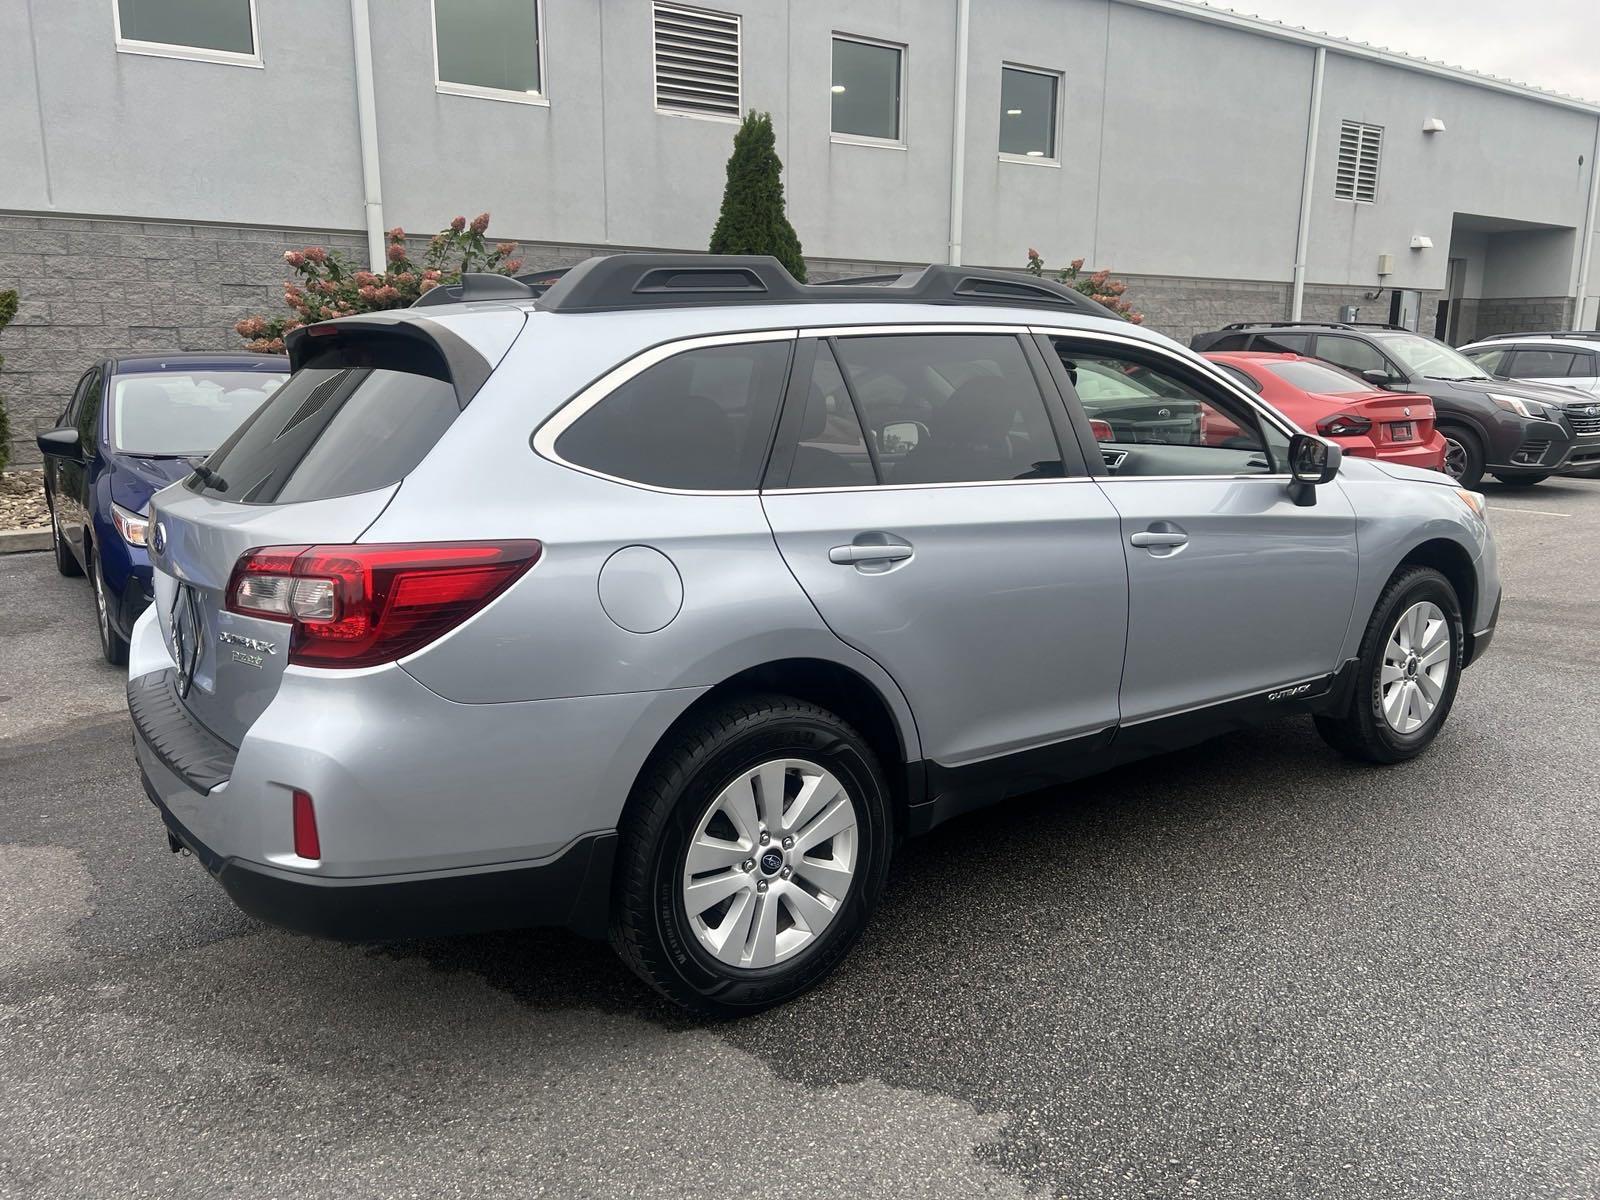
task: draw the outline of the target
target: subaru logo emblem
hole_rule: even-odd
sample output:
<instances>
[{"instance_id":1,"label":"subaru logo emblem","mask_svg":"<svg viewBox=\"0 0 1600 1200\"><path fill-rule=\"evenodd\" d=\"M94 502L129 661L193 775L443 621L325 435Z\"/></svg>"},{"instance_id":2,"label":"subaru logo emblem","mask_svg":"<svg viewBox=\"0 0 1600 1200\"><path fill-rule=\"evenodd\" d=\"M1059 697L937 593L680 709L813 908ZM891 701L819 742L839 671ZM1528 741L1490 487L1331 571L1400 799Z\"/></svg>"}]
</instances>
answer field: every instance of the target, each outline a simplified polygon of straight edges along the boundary
<instances>
[{"instance_id":1,"label":"subaru logo emblem","mask_svg":"<svg viewBox=\"0 0 1600 1200\"><path fill-rule=\"evenodd\" d=\"M153 551L158 555L164 553L167 542L166 530L163 522L157 521L154 527L152 542Z\"/></svg>"},{"instance_id":2,"label":"subaru logo emblem","mask_svg":"<svg viewBox=\"0 0 1600 1200\"><path fill-rule=\"evenodd\" d=\"M1600 406L1590 405L1585 410L1585 415L1592 417L1600 416Z\"/></svg>"},{"instance_id":3,"label":"subaru logo emblem","mask_svg":"<svg viewBox=\"0 0 1600 1200\"><path fill-rule=\"evenodd\" d=\"M776 874L781 868L783 864L783 856L775 850L768 850L762 855L760 863L762 871L767 874Z\"/></svg>"}]
</instances>

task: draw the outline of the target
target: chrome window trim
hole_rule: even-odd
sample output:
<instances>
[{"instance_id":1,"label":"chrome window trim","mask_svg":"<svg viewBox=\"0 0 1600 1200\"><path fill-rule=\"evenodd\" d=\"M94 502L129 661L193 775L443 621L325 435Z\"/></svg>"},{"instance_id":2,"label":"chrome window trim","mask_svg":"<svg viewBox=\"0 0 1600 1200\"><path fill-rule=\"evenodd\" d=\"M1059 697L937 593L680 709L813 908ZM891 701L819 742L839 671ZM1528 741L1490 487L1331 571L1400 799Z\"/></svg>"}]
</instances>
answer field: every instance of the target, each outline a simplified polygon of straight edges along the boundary
<instances>
[{"instance_id":1,"label":"chrome window trim","mask_svg":"<svg viewBox=\"0 0 1600 1200\"><path fill-rule=\"evenodd\" d=\"M760 489L676 489L611 475L565 459L555 450L555 443L574 423L618 388L651 367L679 354L703 348L773 341L794 341L799 335L797 328L706 335L662 343L642 351L607 372L563 404L535 430L531 443L533 450L543 458L573 470L607 481L662 494L694 496L758 496Z\"/></svg>"}]
</instances>

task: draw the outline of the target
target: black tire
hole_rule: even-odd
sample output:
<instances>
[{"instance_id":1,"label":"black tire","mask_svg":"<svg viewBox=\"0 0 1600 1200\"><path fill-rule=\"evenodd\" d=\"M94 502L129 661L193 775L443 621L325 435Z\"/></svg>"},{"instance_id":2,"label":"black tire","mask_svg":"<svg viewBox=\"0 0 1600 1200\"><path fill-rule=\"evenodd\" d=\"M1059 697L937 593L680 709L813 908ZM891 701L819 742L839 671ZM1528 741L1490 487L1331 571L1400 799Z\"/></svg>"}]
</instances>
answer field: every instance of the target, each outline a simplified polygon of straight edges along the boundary
<instances>
[{"instance_id":1,"label":"black tire","mask_svg":"<svg viewBox=\"0 0 1600 1200\"><path fill-rule=\"evenodd\" d=\"M83 575L82 569L62 535L52 495L47 490L46 497L51 518L52 544L56 568L61 576L76 577Z\"/></svg>"},{"instance_id":2,"label":"black tire","mask_svg":"<svg viewBox=\"0 0 1600 1200\"><path fill-rule=\"evenodd\" d=\"M1509 487L1529 487L1543 482L1551 478L1551 473L1526 473L1500 472L1496 471L1494 475L1499 482Z\"/></svg>"},{"instance_id":3,"label":"black tire","mask_svg":"<svg viewBox=\"0 0 1600 1200\"><path fill-rule=\"evenodd\" d=\"M1439 426L1439 431L1446 440L1446 461L1444 469L1446 473L1452 475L1463 488L1475 488L1482 479L1486 460L1482 441L1474 431L1461 425L1445 424ZM1452 458L1460 463L1460 470L1452 470ZM1458 446L1460 454L1454 453Z\"/></svg>"},{"instance_id":4,"label":"black tire","mask_svg":"<svg viewBox=\"0 0 1600 1200\"><path fill-rule=\"evenodd\" d=\"M1464 626L1456 591L1442 574L1432 568L1414 567L1400 570L1381 594L1360 644L1356 683L1348 714L1341 717L1320 715L1315 718L1316 729L1330 746L1353 759L1380 764L1395 764L1414 758L1430 745L1449 716L1459 683L1464 647ZM1423 725L1411 733L1401 733L1388 723L1382 711L1382 671L1386 644L1402 613L1422 601L1433 601L1444 613L1450 637L1450 670L1437 706Z\"/></svg>"},{"instance_id":5,"label":"black tire","mask_svg":"<svg viewBox=\"0 0 1600 1200\"><path fill-rule=\"evenodd\" d=\"M117 631L111 618L101 565L97 554L91 545L88 550L90 580L96 613L97 628L103 656L108 663L114 666L127 665L130 644Z\"/></svg>"},{"instance_id":6,"label":"black tire","mask_svg":"<svg viewBox=\"0 0 1600 1200\"><path fill-rule=\"evenodd\" d=\"M621 823L611 917L611 941L618 954L640 977L670 999L696 1013L726 1017L751 1014L794 998L820 981L839 964L869 920L882 894L894 838L890 794L877 758L863 738L834 713L791 697L771 694L748 696L706 713L658 748L631 795ZM744 968L721 963L695 937L683 904L682 875L690 841L707 809L731 780L761 763L779 757L805 758L827 769L843 784L855 808L857 838L855 874L834 917L812 945L771 967Z\"/></svg>"}]
</instances>

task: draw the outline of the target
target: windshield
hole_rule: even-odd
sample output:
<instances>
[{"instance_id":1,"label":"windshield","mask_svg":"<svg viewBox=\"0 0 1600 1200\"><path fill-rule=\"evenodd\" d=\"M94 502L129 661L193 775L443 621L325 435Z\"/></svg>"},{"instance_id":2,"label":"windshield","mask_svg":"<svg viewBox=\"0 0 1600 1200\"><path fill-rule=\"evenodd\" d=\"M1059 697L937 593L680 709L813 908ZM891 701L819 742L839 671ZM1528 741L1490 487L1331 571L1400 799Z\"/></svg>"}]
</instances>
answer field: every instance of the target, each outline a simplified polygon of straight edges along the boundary
<instances>
[{"instance_id":1,"label":"windshield","mask_svg":"<svg viewBox=\"0 0 1600 1200\"><path fill-rule=\"evenodd\" d=\"M208 455L287 380L287 374L252 371L197 371L188 373L168 372L115 376L113 383L112 435L115 447L125 454L158 456Z\"/></svg>"},{"instance_id":2,"label":"windshield","mask_svg":"<svg viewBox=\"0 0 1600 1200\"><path fill-rule=\"evenodd\" d=\"M1320 395L1345 395L1369 393L1373 391L1372 386L1342 371L1319 363L1307 361L1266 362L1266 368L1278 377L1304 392Z\"/></svg>"},{"instance_id":3,"label":"windshield","mask_svg":"<svg viewBox=\"0 0 1600 1200\"><path fill-rule=\"evenodd\" d=\"M1481 367L1447 345L1415 334L1384 335L1381 344L1385 350L1410 370L1429 378L1450 380L1469 379L1489 379Z\"/></svg>"}]
</instances>

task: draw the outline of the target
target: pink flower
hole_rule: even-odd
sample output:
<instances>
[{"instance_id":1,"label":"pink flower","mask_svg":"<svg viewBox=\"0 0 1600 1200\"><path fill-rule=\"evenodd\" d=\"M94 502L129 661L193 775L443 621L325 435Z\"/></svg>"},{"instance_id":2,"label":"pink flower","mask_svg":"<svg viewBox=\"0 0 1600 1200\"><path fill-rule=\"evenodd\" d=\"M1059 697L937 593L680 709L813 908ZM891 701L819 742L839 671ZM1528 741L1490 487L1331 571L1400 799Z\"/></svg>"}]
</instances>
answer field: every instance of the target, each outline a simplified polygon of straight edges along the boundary
<instances>
[{"instance_id":1,"label":"pink flower","mask_svg":"<svg viewBox=\"0 0 1600 1200\"><path fill-rule=\"evenodd\" d=\"M359 288L358 295L364 300L371 302L376 300L377 296L377 288L369 284Z\"/></svg>"},{"instance_id":2,"label":"pink flower","mask_svg":"<svg viewBox=\"0 0 1600 1200\"><path fill-rule=\"evenodd\" d=\"M462 216L457 216L451 221L449 229L457 233L463 232L466 227L466 219Z\"/></svg>"},{"instance_id":3,"label":"pink flower","mask_svg":"<svg viewBox=\"0 0 1600 1200\"><path fill-rule=\"evenodd\" d=\"M390 242L403 242L405 237L404 231L402 227L397 226L387 231L387 237Z\"/></svg>"},{"instance_id":4,"label":"pink flower","mask_svg":"<svg viewBox=\"0 0 1600 1200\"><path fill-rule=\"evenodd\" d=\"M262 337L268 330L267 322L261 316L252 316L241 319L235 326L235 330L239 335L248 339L257 339Z\"/></svg>"},{"instance_id":5,"label":"pink flower","mask_svg":"<svg viewBox=\"0 0 1600 1200\"><path fill-rule=\"evenodd\" d=\"M1097 287L1103 286L1110 276L1110 269L1103 269L1093 274L1090 278L1090 282Z\"/></svg>"},{"instance_id":6,"label":"pink flower","mask_svg":"<svg viewBox=\"0 0 1600 1200\"><path fill-rule=\"evenodd\" d=\"M377 290L377 299L383 302L392 302L400 298L400 291L391 285L387 285Z\"/></svg>"},{"instance_id":7,"label":"pink flower","mask_svg":"<svg viewBox=\"0 0 1600 1200\"><path fill-rule=\"evenodd\" d=\"M388 247L387 258L392 262L398 262L404 260L406 257L405 247L398 244L393 244Z\"/></svg>"},{"instance_id":8,"label":"pink flower","mask_svg":"<svg viewBox=\"0 0 1600 1200\"><path fill-rule=\"evenodd\" d=\"M298 251L286 251L283 257L286 262L292 267L298 268L304 265L306 259L305 255Z\"/></svg>"},{"instance_id":9,"label":"pink flower","mask_svg":"<svg viewBox=\"0 0 1600 1200\"><path fill-rule=\"evenodd\" d=\"M516 250L517 246L516 242L501 242L496 247L496 253L503 257L513 254Z\"/></svg>"},{"instance_id":10,"label":"pink flower","mask_svg":"<svg viewBox=\"0 0 1600 1200\"><path fill-rule=\"evenodd\" d=\"M302 253L306 260L319 265L324 264L327 260L327 253L325 249L321 247L309 247Z\"/></svg>"},{"instance_id":11,"label":"pink flower","mask_svg":"<svg viewBox=\"0 0 1600 1200\"><path fill-rule=\"evenodd\" d=\"M513 258L503 262L502 265L507 274L513 274L522 268L525 260L521 258Z\"/></svg>"},{"instance_id":12,"label":"pink flower","mask_svg":"<svg viewBox=\"0 0 1600 1200\"><path fill-rule=\"evenodd\" d=\"M370 271L366 270L359 270L354 273L353 279L357 286L366 286L375 284L379 277Z\"/></svg>"},{"instance_id":13,"label":"pink flower","mask_svg":"<svg viewBox=\"0 0 1600 1200\"><path fill-rule=\"evenodd\" d=\"M486 230L490 222L490 214L485 212L474 218L470 225L471 232L475 234L482 235Z\"/></svg>"},{"instance_id":14,"label":"pink flower","mask_svg":"<svg viewBox=\"0 0 1600 1200\"><path fill-rule=\"evenodd\" d=\"M425 278L419 287L419 293L425 293L440 285L436 279L427 279Z\"/></svg>"},{"instance_id":15,"label":"pink flower","mask_svg":"<svg viewBox=\"0 0 1600 1200\"><path fill-rule=\"evenodd\" d=\"M1027 257L1030 259L1039 259L1040 255L1035 248L1029 247L1027 253Z\"/></svg>"},{"instance_id":16,"label":"pink flower","mask_svg":"<svg viewBox=\"0 0 1600 1200\"><path fill-rule=\"evenodd\" d=\"M438 282L441 277L441 273L438 269L430 268L423 271L423 279L427 281Z\"/></svg>"},{"instance_id":17,"label":"pink flower","mask_svg":"<svg viewBox=\"0 0 1600 1200\"><path fill-rule=\"evenodd\" d=\"M1077 271L1082 269L1086 261L1082 256L1073 260L1070 265L1072 270Z\"/></svg>"}]
</instances>

